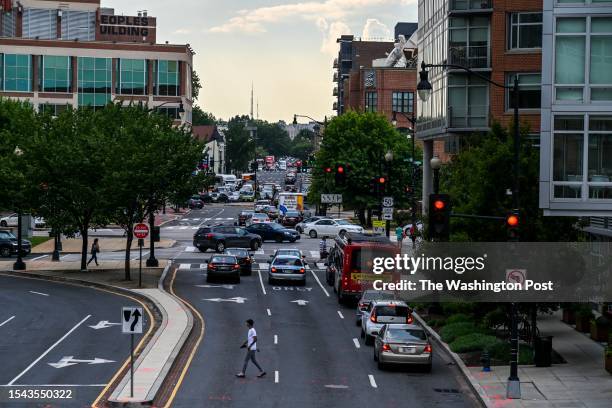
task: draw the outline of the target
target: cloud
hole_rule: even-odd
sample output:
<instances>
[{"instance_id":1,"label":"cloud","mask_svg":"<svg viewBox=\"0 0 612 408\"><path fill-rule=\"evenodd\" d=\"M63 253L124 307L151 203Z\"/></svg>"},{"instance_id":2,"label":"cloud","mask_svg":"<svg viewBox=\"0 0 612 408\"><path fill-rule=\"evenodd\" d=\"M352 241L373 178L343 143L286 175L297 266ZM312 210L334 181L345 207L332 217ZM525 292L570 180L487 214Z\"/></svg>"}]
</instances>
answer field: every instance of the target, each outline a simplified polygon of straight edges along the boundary
<instances>
[{"instance_id":1,"label":"cloud","mask_svg":"<svg viewBox=\"0 0 612 408\"><path fill-rule=\"evenodd\" d=\"M335 21L330 24L325 21L324 20L324 24L317 23L322 32L323 30L324 36L320 50L324 53L331 56L336 56L338 53L338 48L337 39L343 34L350 33L350 28L345 22L341 21Z\"/></svg>"},{"instance_id":2,"label":"cloud","mask_svg":"<svg viewBox=\"0 0 612 408\"><path fill-rule=\"evenodd\" d=\"M192 33L192 30L190 29L182 28L174 31L173 34L178 35L187 35Z\"/></svg>"},{"instance_id":3,"label":"cloud","mask_svg":"<svg viewBox=\"0 0 612 408\"><path fill-rule=\"evenodd\" d=\"M254 33L266 32L266 24L288 21L292 18L297 17L314 22L319 26L322 15L328 20L339 21L349 15L362 12L364 7L387 6L395 5L404 6L410 4L415 4L417 0L325 0L323 1L311 1L256 8L248 10L239 10L236 15L223 24L210 28L209 31L215 33L229 33L233 32Z\"/></svg>"},{"instance_id":4,"label":"cloud","mask_svg":"<svg viewBox=\"0 0 612 408\"><path fill-rule=\"evenodd\" d=\"M392 39L393 35L391 31L388 26L381 22L377 19L367 19L366 23L363 29L362 38L365 39Z\"/></svg>"}]
</instances>

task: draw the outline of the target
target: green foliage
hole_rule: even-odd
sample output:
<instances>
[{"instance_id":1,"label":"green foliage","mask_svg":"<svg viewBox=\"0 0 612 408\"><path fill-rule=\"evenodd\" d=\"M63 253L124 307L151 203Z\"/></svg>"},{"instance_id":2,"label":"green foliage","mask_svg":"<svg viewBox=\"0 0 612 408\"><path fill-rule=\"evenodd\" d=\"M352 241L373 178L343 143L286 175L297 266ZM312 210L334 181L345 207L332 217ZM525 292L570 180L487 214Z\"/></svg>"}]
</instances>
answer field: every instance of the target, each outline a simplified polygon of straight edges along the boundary
<instances>
[{"instance_id":1,"label":"green foliage","mask_svg":"<svg viewBox=\"0 0 612 408\"><path fill-rule=\"evenodd\" d=\"M202 87L201 81L199 77L199 76L195 70L192 70L192 98L194 101L198 99L200 91Z\"/></svg>"},{"instance_id":2,"label":"green foliage","mask_svg":"<svg viewBox=\"0 0 612 408\"><path fill-rule=\"evenodd\" d=\"M468 334L473 333L478 331L478 329L473 322L466 322L454 323L450 324L448 323L440 330L440 335L443 341L449 344L457 338Z\"/></svg>"},{"instance_id":3,"label":"green foliage","mask_svg":"<svg viewBox=\"0 0 612 408\"><path fill-rule=\"evenodd\" d=\"M494 328L502 325L507 322L507 315L504 309L498 307L486 313L483 318L483 325L488 328Z\"/></svg>"},{"instance_id":4,"label":"green foliage","mask_svg":"<svg viewBox=\"0 0 612 408\"><path fill-rule=\"evenodd\" d=\"M254 141L250 139L249 132L244 128L249 120L249 116L244 116L237 116L229 120L228 125L228 129L225 133L226 139L226 160L227 168L232 170L241 171L247 170L249 162L254 160Z\"/></svg>"},{"instance_id":5,"label":"green foliage","mask_svg":"<svg viewBox=\"0 0 612 408\"><path fill-rule=\"evenodd\" d=\"M441 189L451 195L453 204L453 211L457 213L494 216L505 216L512 208L512 197L506 194L507 189L512 188L513 161L513 144L512 129L509 131L498 124L494 124L489 135L471 138L470 143L455 156L450 164L443 167L441 177L442 185ZM520 154L520 181L521 241L572 241L578 239L577 219L569 217L544 217L539 207L539 151L526 137L529 129L521 129L522 139ZM453 240L463 239L485 242L505 241L507 237L504 223L461 218L454 218L452 222Z\"/></svg>"},{"instance_id":6,"label":"green foliage","mask_svg":"<svg viewBox=\"0 0 612 408\"><path fill-rule=\"evenodd\" d=\"M459 313L466 314L470 314L474 311L476 303L464 302L450 302L448 303L443 303L442 306L443 313L447 316Z\"/></svg>"},{"instance_id":7,"label":"green foliage","mask_svg":"<svg viewBox=\"0 0 612 408\"><path fill-rule=\"evenodd\" d=\"M576 316L579 317L584 317L593 318L594 316L592 308L587 304L582 304L577 308L576 312Z\"/></svg>"},{"instance_id":8,"label":"green foliage","mask_svg":"<svg viewBox=\"0 0 612 408\"><path fill-rule=\"evenodd\" d=\"M192 115L192 126L213 125L217 124L217 120L213 114L208 112L203 111L198 105L194 105Z\"/></svg>"},{"instance_id":9,"label":"green foliage","mask_svg":"<svg viewBox=\"0 0 612 408\"><path fill-rule=\"evenodd\" d=\"M29 239L33 248L50 240L53 237L45 236L34 236L30 238Z\"/></svg>"},{"instance_id":10,"label":"green foliage","mask_svg":"<svg viewBox=\"0 0 612 408\"><path fill-rule=\"evenodd\" d=\"M469 322L473 322L473 316L461 313L456 314L452 315L451 316L447 318L446 323L450 325L450 324L459 323Z\"/></svg>"},{"instance_id":11,"label":"green foliage","mask_svg":"<svg viewBox=\"0 0 612 408\"><path fill-rule=\"evenodd\" d=\"M314 141L315 135L311 130L304 129L298 133L292 142L290 151L290 155L294 157L298 158L303 161L307 160L309 156L313 153L314 149Z\"/></svg>"},{"instance_id":12,"label":"green foliage","mask_svg":"<svg viewBox=\"0 0 612 408\"><path fill-rule=\"evenodd\" d=\"M504 364L509 364L510 360L511 346L508 341L500 341L490 345L488 348L491 358L500 362ZM533 348L526 344L519 344L519 364L524 365L533 365Z\"/></svg>"},{"instance_id":13,"label":"green foliage","mask_svg":"<svg viewBox=\"0 0 612 408\"><path fill-rule=\"evenodd\" d=\"M494 336L478 333L471 333L458 337L453 341L449 345L452 351L456 353L462 353L476 351L481 351L486 349L490 349L501 341Z\"/></svg>"}]
</instances>

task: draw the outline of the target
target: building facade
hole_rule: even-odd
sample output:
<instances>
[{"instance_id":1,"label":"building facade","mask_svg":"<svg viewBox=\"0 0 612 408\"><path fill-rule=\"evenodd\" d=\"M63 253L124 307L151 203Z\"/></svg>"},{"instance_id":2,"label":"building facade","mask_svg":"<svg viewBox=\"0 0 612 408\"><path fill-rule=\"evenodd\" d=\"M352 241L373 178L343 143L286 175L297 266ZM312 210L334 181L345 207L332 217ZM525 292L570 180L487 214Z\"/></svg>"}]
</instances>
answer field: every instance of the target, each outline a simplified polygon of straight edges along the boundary
<instances>
[{"instance_id":1,"label":"building facade","mask_svg":"<svg viewBox=\"0 0 612 408\"><path fill-rule=\"evenodd\" d=\"M540 205L545 215L576 216L592 216L587 232L612 237L612 224L608 217L612 217L612 1L590 0L544 0L544 27L543 68L541 138Z\"/></svg>"},{"instance_id":2,"label":"building facade","mask_svg":"<svg viewBox=\"0 0 612 408\"><path fill-rule=\"evenodd\" d=\"M533 137L537 137L540 128L542 46L542 0L420 0L418 5L419 21L418 48L419 64L423 61L429 64L450 64L468 68L504 86L510 86L518 75L519 81L519 103L521 123L528 124ZM428 162L438 152L434 152L434 141L443 141L443 150L448 156L457 152L470 135L489 131L493 120L507 126L512 121L513 103L513 91L492 85L460 68L430 68L428 76L434 90L428 102L418 101L418 114L417 137L424 141L424 162ZM431 191L432 177L429 167L424 166L424 201Z\"/></svg>"},{"instance_id":3,"label":"building facade","mask_svg":"<svg viewBox=\"0 0 612 408\"><path fill-rule=\"evenodd\" d=\"M41 0L6 0L0 4L0 96L30 101L37 110L47 110L56 114L70 105L74 107L83 106L102 107L112 100L127 103L143 103L172 117L177 124L191 124L193 52L189 45L156 44L156 19L147 15L145 10L137 16L115 15L114 10L101 7L99 0L67 0L63 1Z\"/></svg>"}]
</instances>

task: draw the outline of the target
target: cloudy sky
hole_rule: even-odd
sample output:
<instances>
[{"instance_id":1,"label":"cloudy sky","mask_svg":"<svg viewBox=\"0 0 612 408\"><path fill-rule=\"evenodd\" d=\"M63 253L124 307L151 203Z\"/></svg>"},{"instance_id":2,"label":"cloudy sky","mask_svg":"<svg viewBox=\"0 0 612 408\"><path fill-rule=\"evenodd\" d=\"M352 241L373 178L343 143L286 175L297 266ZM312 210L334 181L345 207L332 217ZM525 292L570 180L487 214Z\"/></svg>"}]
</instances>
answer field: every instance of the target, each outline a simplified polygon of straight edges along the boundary
<instances>
[{"instance_id":1,"label":"cloudy sky","mask_svg":"<svg viewBox=\"0 0 612 408\"><path fill-rule=\"evenodd\" d=\"M396 21L417 21L416 0L177 0L172 2L159 0L102 0L102 6L114 7L117 14L136 15L136 10L147 9L150 16L157 16L157 42L190 43L196 53L194 65L202 80L203 86L198 103L203 109L225 119L236 114L247 114L250 108L250 86L254 83L256 96L259 100L259 117L271 121L282 120L291 121L294 113L308 115L319 119L332 114L332 74L332 62L337 50L336 38L341 34L352 34L369 38L392 37Z\"/></svg>"}]
</instances>

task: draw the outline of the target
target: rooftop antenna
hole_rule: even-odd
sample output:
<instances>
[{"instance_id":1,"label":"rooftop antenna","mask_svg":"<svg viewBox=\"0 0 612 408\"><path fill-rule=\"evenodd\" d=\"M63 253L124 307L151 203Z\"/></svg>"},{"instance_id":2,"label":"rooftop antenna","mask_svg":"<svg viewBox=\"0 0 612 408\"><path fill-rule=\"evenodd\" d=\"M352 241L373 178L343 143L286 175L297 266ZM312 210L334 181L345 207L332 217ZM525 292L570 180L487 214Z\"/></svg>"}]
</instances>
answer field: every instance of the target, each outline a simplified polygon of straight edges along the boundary
<instances>
[{"instance_id":1,"label":"rooftop antenna","mask_svg":"<svg viewBox=\"0 0 612 408\"><path fill-rule=\"evenodd\" d=\"M257 99L257 118L259 121L259 99Z\"/></svg>"},{"instance_id":2,"label":"rooftop antenna","mask_svg":"<svg viewBox=\"0 0 612 408\"><path fill-rule=\"evenodd\" d=\"M253 83L252 81L251 98L251 100L250 115L252 121L254 118L254 88Z\"/></svg>"}]
</instances>

